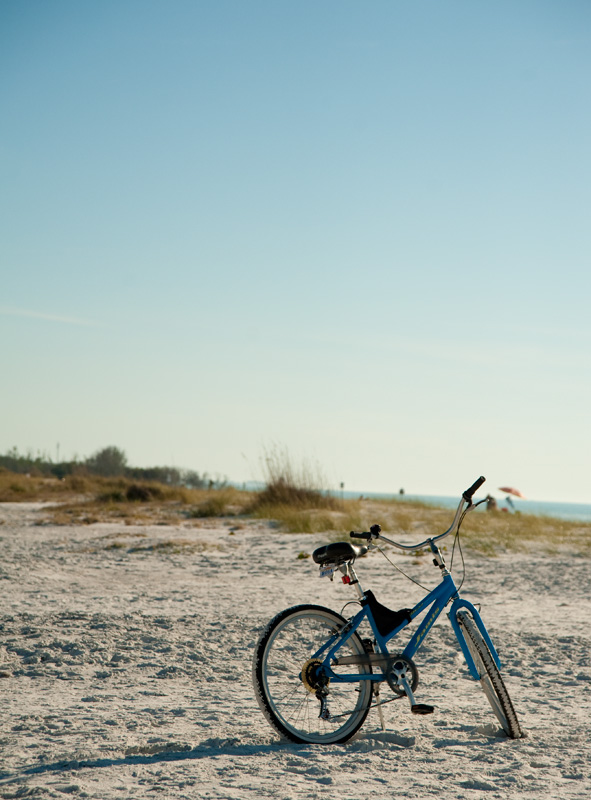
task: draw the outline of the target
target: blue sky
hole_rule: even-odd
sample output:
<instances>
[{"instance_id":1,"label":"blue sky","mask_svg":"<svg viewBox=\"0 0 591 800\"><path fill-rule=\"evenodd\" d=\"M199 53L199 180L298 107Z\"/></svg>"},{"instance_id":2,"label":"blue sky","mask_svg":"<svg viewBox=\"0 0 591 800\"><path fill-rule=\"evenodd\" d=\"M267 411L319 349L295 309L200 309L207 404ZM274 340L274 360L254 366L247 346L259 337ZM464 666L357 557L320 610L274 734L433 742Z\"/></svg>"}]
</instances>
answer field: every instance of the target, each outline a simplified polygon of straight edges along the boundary
<instances>
[{"instance_id":1,"label":"blue sky","mask_svg":"<svg viewBox=\"0 0 591 800\"><path fill-rule=\"evenodd\" d=\"M99 2L4 0L0 6L0 323L2 375L0 453L13 446L71 459L115 443L138 466L171 464L243 481L260 477L260 459L274 443L287 448L295 460L319 463L329 483L354 490L457 494L482 473L490 490L510 482L531 498L591 502L590 364L591 140L591 6L586 2L375 1L103 0Z\"/></svg>"}]
</instances>

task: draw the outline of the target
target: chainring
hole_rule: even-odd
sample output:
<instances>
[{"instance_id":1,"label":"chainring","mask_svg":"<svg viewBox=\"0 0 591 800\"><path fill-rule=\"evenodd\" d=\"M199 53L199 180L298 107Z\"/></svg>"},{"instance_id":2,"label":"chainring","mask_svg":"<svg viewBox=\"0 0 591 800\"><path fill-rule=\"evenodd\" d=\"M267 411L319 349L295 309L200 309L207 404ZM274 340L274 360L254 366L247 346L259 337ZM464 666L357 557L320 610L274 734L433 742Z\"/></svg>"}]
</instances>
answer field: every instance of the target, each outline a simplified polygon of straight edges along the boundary
<instances>
[{"instance_id":1,"label":"chainring","mask_svg":"<svg viewBox=\"0 0 591 800\"><path fill-rule=\"evenodd\" d=\"M418 685L419 681L418 669L412 660L402 655L396 655L391 658L386 671L386 679L390 687L395 694L401 697L405 695L404 688L400 685L399 680L404 677L413 692Z\"/></svg>"}]
</instances>

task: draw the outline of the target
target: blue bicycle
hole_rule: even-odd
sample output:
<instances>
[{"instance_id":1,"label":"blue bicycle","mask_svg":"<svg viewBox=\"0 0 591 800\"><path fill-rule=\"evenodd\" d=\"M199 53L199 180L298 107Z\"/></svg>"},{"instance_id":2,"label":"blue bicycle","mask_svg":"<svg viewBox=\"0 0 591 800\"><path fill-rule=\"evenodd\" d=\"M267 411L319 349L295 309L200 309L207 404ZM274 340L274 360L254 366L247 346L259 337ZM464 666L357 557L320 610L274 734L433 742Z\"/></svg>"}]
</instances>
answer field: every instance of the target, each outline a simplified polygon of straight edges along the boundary
<instances>
[{"instance_id":1,"label":"blue bicycle","mask_svg":"<svg viewBox=\"0 0 591 800\"><path fill-rule=\"evenodd\" d=\"M267 720L280 735L298 743L332 744L345 742L358 732L372 707L377 707L383 722L381 705L380 688L386 683L398 699L407 696L414 714L433 713L433 706L416 702L414 692L418 684L418 671L413 659L436 620L449 604L448 616L472 676L479 681L504 731L511 739L524 736L500 672L500 660L478 611L470 602L462 599L437 545L438 541L453 533L457 536L465 515L481 503L472 503L473 495L486 479L481 477L462 495L450 529L441 534L414 545L401 544L383 536L379 525L372 526L369 532L351 532L351 537L365 539L368 545L354 545L349 542L332 543L316 549L312 556L320 568L320 575L332 578L337 570L356 593L361 609L349 619L325 607L308 604L294 606L281 612L268 623L256 645L253 666L253 681L258 702ZM429 547L435 564L441 570L441 582L413 608L394 611L379 603L372 591L362 589L354 567L355 560L375 547L378 539L407 552ZM403 650L390 652L388 646L409 623L426 610L425 616ZM359 627L368 622L373 635L362 639Z\"/></svg>"}]
</instances>

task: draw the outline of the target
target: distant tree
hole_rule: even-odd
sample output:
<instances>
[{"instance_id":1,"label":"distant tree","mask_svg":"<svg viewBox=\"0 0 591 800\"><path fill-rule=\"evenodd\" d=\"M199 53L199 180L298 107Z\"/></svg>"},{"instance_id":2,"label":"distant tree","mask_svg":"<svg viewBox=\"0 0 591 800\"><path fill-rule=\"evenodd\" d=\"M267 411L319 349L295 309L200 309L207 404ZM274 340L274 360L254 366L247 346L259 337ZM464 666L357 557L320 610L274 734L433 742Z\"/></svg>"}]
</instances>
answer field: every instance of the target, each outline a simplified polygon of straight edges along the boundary
<instances>
[{"instance_id":1,"label":"distant tree","mask_svg":"<svg viewBox=\"0 0 591 800\"><path fill-rule=\"evenodd\" d=\"M31 449L22 455L15 446L0 458L0 466L14 473L23 474L41 475L49 473L49 465L47 462L47 458L40 453L34 455Z\"/></svg>"},{"instance_id":2,"label":"distant tree","mask_svg":"<svg viewBox=\"0 0 591 800\"><path fill-rule=\"evenodd\" d=\"M189 488L198 489L206 488L207 482L206 476L202 476L197 472L193 470L186 470L183 475L183 484Z\"/></svg>"},{"instance_id":3,"label":"distant tree","mask_svg":"<svg viewBox=\"0 0 591 800\"><path fill-rule=\"evenodd\" d=\"M178 486L182 483L180 470L174 467L162 466L164 467L150 467L144 468L134 467L126 469L126 475L136 480L153 481L173 486Z\"/></svg>"},{"instance_id":4,"label":"distant tree","mask_svg":"<svg viewBox=\"0 0 591 800\"><path fill-rule=\"evenodd\" d=\"M85 463L88 470L94 474L106 477L112 477L119 476L124 474L127 466L127 458L125 453L120 449L114 446L110 446L98 451L87 459Z\"/></svg>"},{"instance_id":5,"label":"distant tree","mask_svg":"<svg viewBox=\"0 0 591 800\"><path fill-rule=\"evenodd\" d=\"M22 455L15 446L0 456L0 468L14 473L53 476L61 480L68 475L88 473L104 477L117 477L122 476L137 481L153 482L173 486L182 486L194 489L219 489L228 485L227 477L212 478L206 473L166 466L161 466L142 468L128 466L127 457L124 451L115 446L109 446L99 450L86 459L76 456L70 461L54 462L49 455L39 452L35 454L30 450Z\"/></svg>"}]
</instances>

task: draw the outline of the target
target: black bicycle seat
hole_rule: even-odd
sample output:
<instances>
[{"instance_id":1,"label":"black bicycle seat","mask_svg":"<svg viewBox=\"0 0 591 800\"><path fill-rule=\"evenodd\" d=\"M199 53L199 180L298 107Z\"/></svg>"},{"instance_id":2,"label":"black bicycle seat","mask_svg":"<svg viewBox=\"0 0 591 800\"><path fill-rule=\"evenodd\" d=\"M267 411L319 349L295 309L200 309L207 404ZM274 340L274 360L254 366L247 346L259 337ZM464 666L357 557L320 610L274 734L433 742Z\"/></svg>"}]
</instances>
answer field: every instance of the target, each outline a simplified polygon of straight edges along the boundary
<instances>
[{"instance_id":1,"label":"black bicycle seat","mask_svg":"<svg viewBox=\"0 0 591 800\"><path fill-rule=\"evenodd\" d=\"M338 542L322 546L316 549L313 553L313 560L318 564L323 565L328 563L338 565L342 564L367 553L368 547L364 545L357 546L347 542Z\"/></svg>"}]
</instances>

